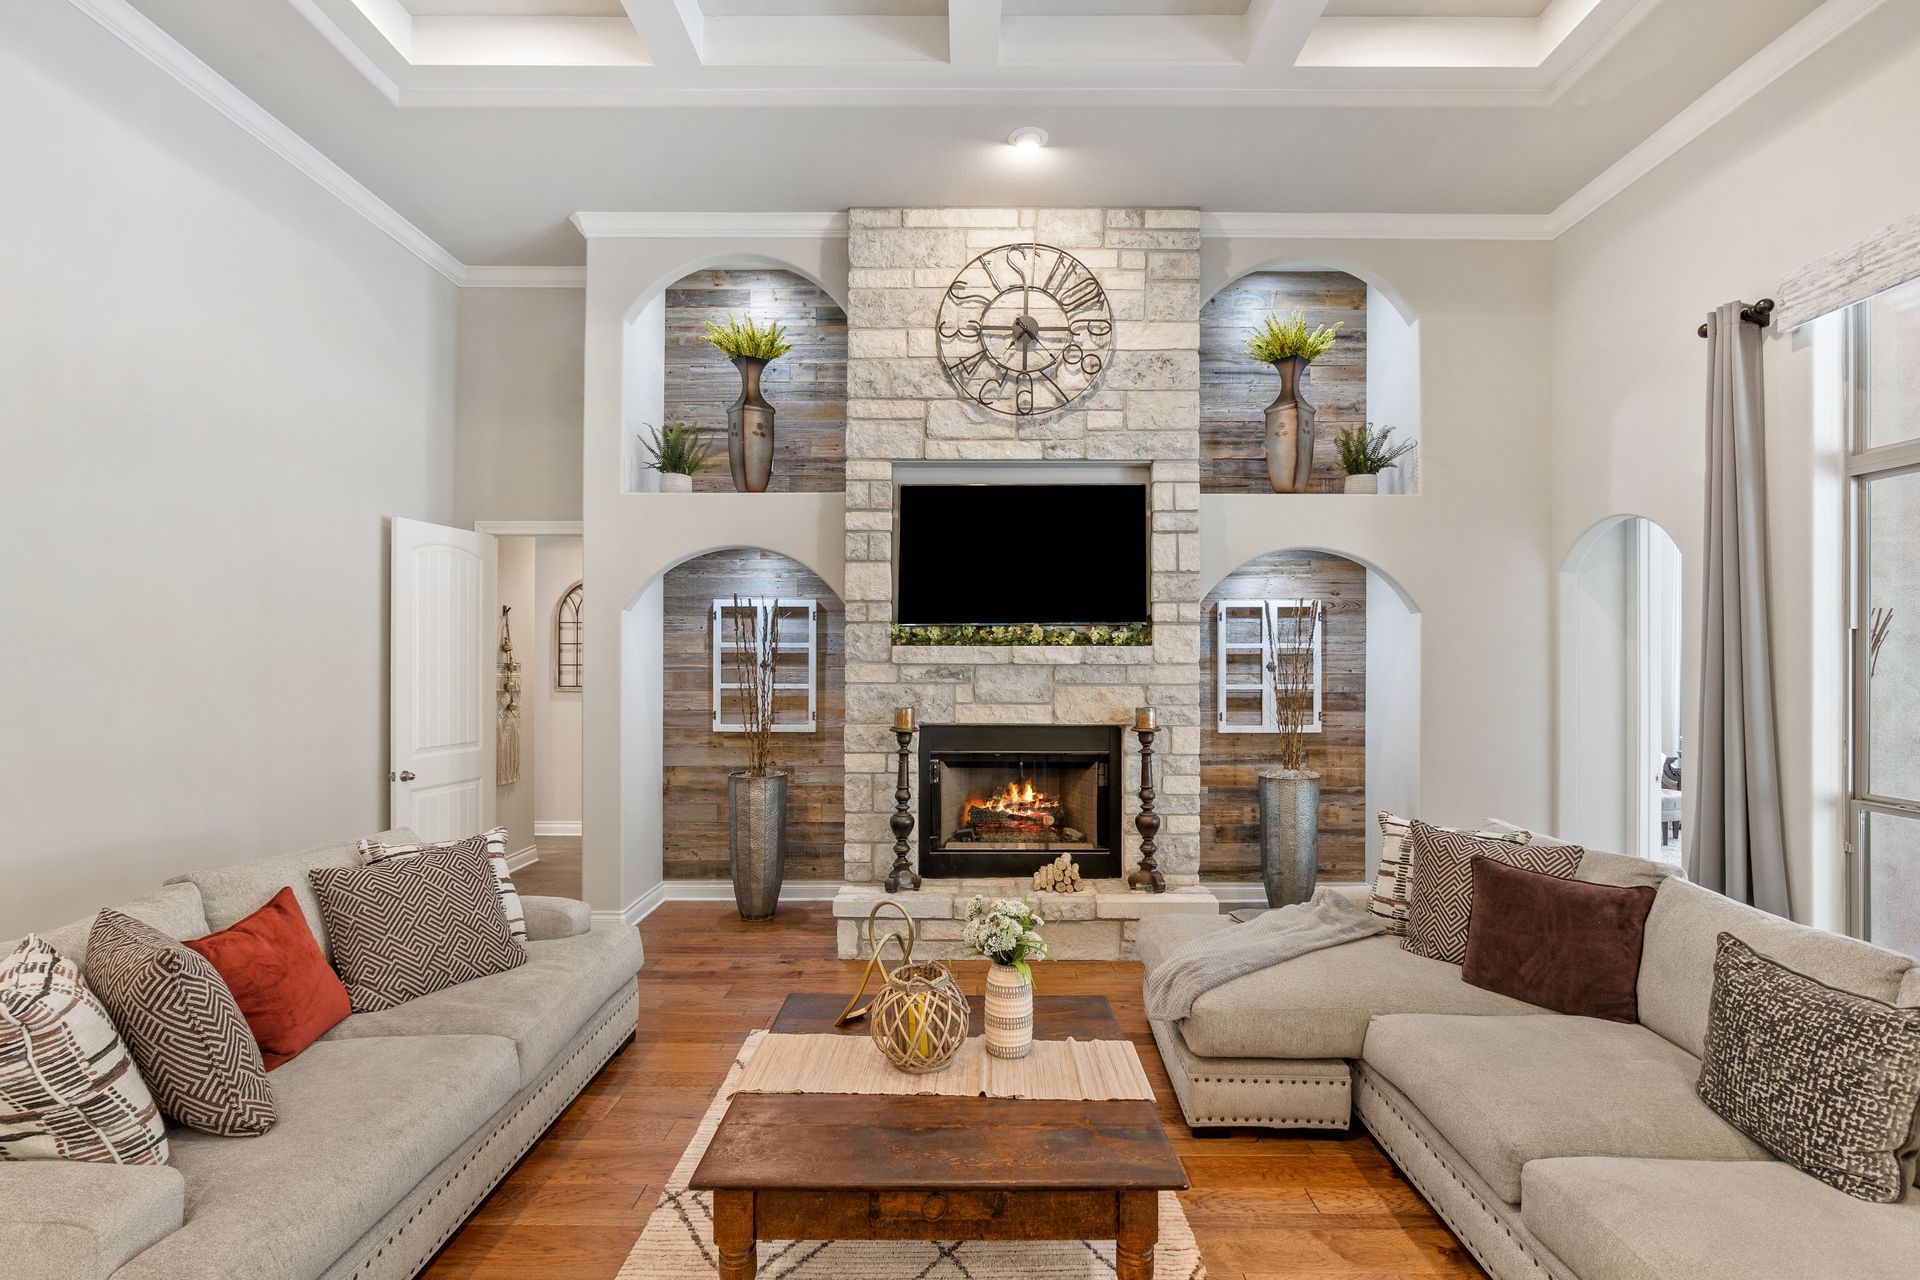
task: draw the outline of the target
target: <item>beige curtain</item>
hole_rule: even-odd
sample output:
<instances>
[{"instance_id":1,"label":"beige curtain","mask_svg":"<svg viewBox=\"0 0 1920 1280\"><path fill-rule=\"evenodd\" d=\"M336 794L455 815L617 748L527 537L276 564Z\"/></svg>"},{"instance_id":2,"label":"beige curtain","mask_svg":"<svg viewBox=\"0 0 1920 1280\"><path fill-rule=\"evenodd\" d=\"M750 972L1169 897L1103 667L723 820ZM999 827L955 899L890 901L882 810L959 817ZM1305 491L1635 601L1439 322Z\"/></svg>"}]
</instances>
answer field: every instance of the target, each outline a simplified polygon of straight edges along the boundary
<instances>
[{"instance_id":1,"label":"beige curtain","mask_svg":"<svg viewBox=\"0 0 1920 1280\"><path fill-rule=\"evenodd\" d=\"M1700 741L1691 756L1687 786L1696 807L1687 857L1689 876L1702 885L1783 917L1791 914L1781 806L1768 587L1767 509L1761 327L1740 320L1741 302L1725 304L1707 318L1709 369L1704 596L1702 639Z\"/></svg>"}]
</instances>

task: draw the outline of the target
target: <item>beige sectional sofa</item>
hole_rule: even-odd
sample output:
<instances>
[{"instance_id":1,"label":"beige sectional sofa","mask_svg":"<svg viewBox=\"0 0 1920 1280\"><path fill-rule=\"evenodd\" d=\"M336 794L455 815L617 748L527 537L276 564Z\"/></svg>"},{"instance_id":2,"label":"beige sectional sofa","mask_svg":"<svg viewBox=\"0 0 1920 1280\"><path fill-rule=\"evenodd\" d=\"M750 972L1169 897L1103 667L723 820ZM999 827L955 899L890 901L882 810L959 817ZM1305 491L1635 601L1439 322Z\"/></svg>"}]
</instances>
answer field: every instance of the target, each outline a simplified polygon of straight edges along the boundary
<instances>
[{"instance_id":1,"label":"beige sectional sofa","mask_svg":"<svg viewBox=\"0 0 1920 1280\"><path fill-rule=\"evenodd\" d=\"M1405 952L1398 937L1376 937L1324 950L1228 982L1200 998L1187 1020L1152 1028L1191 1126L1346 1127L1354 1112L1495 1280L1910 1280L1920 1273L1920 1190L1894 1205L1866 1204L1779 1162L1696 1097L1718 933L1730 931L1756 949L1831 985L1896 1004L1920 1007L1920 972L1910 958L1769 916L1688 883L1657 864L1589 851L1579 877L1603 883L1658 885L1644 940L1636 1025L1565 1016L1466 985L1458 967ZM1141 922L1135 952L1151 971L1184 941L1232 925L1222 917L1161 916Z\"/></svg>"},{"instance_id":2,"label":"beige sectional sofa","mask_svg":"<svg viewBox=\"0 0 1920 1280\"><path fill-rule=\"evenodd\" d=\"M592 923L584 903L525 896L529 961L525 966L446 989L383 1012L351 1015L298 1057L270 1074L280 1121L261 1137L216 1137L169 1125L170 1163L159 1168L48 1161L0 1163L0 1272L13 1280L398 1280L414 1275L636 1029L642 945L635 929ZM342 844L182 877L118 909L183 940L231 926L291 884L323 950L328 939L305 873L313 867L357 865L354 845ZM41 935L66 955L81 957L92 920L91 916ZM411 843L412 833L399 830L380 838Z\"/></svg>"}]
</instances>

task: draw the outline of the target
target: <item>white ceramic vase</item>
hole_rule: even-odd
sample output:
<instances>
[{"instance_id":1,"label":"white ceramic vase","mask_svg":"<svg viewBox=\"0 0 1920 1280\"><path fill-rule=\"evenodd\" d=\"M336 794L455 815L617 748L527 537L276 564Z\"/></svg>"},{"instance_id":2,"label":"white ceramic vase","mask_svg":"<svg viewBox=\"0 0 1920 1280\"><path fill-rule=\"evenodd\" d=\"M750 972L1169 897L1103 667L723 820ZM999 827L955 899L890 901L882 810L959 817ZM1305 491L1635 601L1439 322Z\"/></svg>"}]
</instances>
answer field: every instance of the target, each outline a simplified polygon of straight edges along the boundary
<instances>
[{"instance_id":1,"label":"white ceramic vase","mask_svg":"<svg viewBox=\"0 0 1920 1280\"><path fill-rule=\"evenodd\" d=\"M985 1035L988 1052L993 1056L1011 1059L1025 1057L1031 1049L1033 1025L1033 993L1031 985L1011 966L994 963L989 967L985 992Z\"/></svg>"},{"instance_id":2,"label":"white ceramic vase","mask_svg":"<svg viewBox=\"0 0 1920 1280\"><path fill-rule=\"evenodd\" d=\"M1379 490L1379 478L1377 474L1350 474L1345 477L1344 492L1348 494L1377 494Z\"/></svg>"},{"instance_id":3,"label":"white ceramic vase","mask_svg":"<svg viewBox=\"0 0 1920 1280\"><path fill-rule=\"evenodd\" d=\"M693 476L679 473L661 472L659 476L659 493L690 493L692 490Z\"/></svg>"}]
</instances>

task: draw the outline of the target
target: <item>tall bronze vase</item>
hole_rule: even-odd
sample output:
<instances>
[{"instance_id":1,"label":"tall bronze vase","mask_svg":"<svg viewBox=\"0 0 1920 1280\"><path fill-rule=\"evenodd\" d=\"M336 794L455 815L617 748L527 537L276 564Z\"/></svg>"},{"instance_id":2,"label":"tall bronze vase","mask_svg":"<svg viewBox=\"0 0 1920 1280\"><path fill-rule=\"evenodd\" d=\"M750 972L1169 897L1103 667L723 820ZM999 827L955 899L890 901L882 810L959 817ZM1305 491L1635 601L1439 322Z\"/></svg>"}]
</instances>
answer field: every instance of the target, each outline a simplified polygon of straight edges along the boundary
<instances>
[{"instance_id":1,"label":"tall bronze vase","mask_svg":"<svg viewBox=\"0 0 1920 1280\"><path fill-rule=\"evenodd\" d=\"M766 491L770 480L773 458L775 409L764 397L761 388L762 373L769 361L743 356L731 360L741 376L741 394L728 411L728 453L732 479L736 491L757 493Z\"/></svg>"},{"instance_id":2,"label":"tall bronze vase","mask_svg":"<svg viewBox=\"0 0 1920 1280\"><path fill-rule=\"evenodd\" d=\"M728 774L730 833L730 872L739 914L743 920L756 921L773 918L784 878L788 777L784 771L756 776L745 770Z\"/></svg>"},{"instance_id":3,"label":"tall bronze vase","mask_svg":"<svg viewBox=\"0 0 1920 1280\"><path fill-rule=\"evenodd\" d=\"M1265 412L1265 453L1270 482L1275 493L1303 493L1307 491L1312 465L1315 429L1314 409L1306 396L1309 380L1309 362L1302 357L1291 357L1273 363L1281 378L1281 392Z\"/></svg>"}]
</instances>

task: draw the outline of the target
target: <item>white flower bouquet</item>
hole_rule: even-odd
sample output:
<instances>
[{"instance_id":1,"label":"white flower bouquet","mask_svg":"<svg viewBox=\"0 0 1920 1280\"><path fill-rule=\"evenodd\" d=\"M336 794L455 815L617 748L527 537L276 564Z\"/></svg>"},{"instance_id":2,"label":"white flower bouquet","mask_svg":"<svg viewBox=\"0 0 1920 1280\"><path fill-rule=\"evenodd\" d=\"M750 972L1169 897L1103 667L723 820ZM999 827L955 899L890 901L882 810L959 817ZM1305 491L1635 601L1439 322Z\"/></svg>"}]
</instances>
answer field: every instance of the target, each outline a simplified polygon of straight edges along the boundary
<instances>
[{"instance_id":1,"label":"white flower bouquet","mask_svg":"<svg viewBox=\"0 0 1920 1280\"><path fill-rule=\"evenodd\" d=\"M969 908L962 939L969 950L997 964L1015 969L1027 984L1033 981L1029 962L1048 958L1048 945L1037 931L1045 922L1028 902L1002 899L990 902L977 895Z\"/></svg>"}]
</instances>

